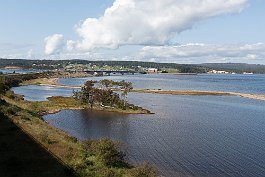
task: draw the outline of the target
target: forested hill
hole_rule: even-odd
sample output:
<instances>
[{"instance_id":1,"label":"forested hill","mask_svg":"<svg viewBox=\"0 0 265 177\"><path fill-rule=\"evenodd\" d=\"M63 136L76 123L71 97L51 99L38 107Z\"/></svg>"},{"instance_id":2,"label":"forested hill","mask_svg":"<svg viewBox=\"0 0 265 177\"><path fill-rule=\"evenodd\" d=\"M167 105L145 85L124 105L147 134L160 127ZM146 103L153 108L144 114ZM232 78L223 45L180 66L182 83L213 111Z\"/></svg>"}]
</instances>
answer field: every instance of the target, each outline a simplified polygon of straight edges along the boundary
<instances>
[{"instance_id":1,"label":"forested hill","mask_svg":"<svg viewBox=\"0 0 265 177\"><path fill-rule=\"evenodd\" d=\"M73 64L81 64L85 65L87 64L101 66L107 65L110 66L119 66L127 68L135 69L139 66L143 67L144 68L159 68L157 69L168 68L177 69L179 72L184 73L203 73L207 71L207 68L206 68L202 66L185 64L165 63L144 62L136 61L96 61L80 60L74 59L76 60L33 60L13 59L0 59L0 68L3 68L7 66L15 66L20 67L26 69L61 69L68 65Z\"/></svg>"},{"instance_id":2,"label":"forested hill","mask_svg":"<svg viewBox=\"0 0 265 177\"><path fill-rule=\"evenodd\" d=\"M229 72L243 73L244 72L251 72L259 74L265 74L265 65L248 64L240 63L216 63L194 64L187 64L165 63L146 62L136 61L96 61L80 60L76 59L72 60L34 60L12 59L0 59L0 68L3 68L7 66L13 66L20 67L24 69L62 69L69 65L96 65L100 67L107 65L113 67L121 67L136 70L140 66L144 68L157 68L162 70L166 68L176 69L181 73L203 73L207 72L211 70L223 70Z\"/></svg>"},{"instance_id":3,"label":"forested hill","mask_svg":"<svg viewBox=\"0 0 265 177\"><path fill-rule=\"evenodd\" d=\"M255 64L236 63L204 63L206 64L201 64L200 66L217 70L224 70L230 72L242 73L245 72L261 74L265 74L265 65Z\"/></svg>"}]
</instances>

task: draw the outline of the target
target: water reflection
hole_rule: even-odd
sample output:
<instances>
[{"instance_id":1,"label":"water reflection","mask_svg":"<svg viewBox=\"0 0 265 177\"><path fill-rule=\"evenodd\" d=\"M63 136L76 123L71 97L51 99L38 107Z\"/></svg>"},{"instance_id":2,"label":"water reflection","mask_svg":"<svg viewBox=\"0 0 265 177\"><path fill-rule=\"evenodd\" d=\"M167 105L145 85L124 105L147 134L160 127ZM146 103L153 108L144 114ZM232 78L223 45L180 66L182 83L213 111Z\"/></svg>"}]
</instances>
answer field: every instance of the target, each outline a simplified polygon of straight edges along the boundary
<instances>
[{"instance_id":1,"label":"water reflection","mask_svg":"<svg viewBox=\"0 0 265 177\"><path fill-rule=\"evenodd\" d=\"M25 100L32 101L43 101L47 100L48 97L57 96L72 96L73 94L73 89L64 88L60 88L54 87L45 86L29 85L30 86L25 86L15 87L11 89L17 94L24 95Z\"/></svg>"}]
</instances>

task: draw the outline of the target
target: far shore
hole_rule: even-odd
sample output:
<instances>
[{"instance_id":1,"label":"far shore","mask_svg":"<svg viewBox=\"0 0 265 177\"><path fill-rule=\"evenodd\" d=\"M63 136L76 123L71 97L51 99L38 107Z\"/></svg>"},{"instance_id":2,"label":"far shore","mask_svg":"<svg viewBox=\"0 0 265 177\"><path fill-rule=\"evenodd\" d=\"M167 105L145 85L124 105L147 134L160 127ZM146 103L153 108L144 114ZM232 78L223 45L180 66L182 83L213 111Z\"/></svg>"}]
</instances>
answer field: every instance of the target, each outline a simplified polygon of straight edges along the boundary
<instances>
[{"instance_id":1,"label":"far shore","mask_svg":"<svg viewBox=\"0 0 265 177\"><path fill-rule=\"evenodd\" d=\"M82 87L80 86L69 86L58 83L59 78L37 78L39 79L28 80L30 81L25 81L21 84L22 86L31 85L47 86L51 87L66 88L79 89Z\"/></svg>"}]
</instances>

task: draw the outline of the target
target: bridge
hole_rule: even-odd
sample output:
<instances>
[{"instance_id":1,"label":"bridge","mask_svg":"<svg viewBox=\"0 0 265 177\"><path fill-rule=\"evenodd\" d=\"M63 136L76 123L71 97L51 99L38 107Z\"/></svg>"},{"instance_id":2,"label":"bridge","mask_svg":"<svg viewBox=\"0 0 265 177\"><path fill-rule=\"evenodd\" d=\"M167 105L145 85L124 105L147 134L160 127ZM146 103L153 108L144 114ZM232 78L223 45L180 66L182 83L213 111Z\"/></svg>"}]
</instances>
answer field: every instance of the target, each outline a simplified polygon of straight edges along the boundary
<instances>
[{"instance_id":1,"label":"bridge","mask_svg":"<svg viewBox=\"0 0 265 177\"><path fill-rule=\"evenodd\" d=\"M101 76L106 75L110 76L110 74L117 74L117 73L122 75L126 74L129 75L133 75L137 73L138 73L140 72L133 71L117 70L84 70L83 72L89 73L89 74L93 75L97 75Z\"/></svg>"}]
</instances>

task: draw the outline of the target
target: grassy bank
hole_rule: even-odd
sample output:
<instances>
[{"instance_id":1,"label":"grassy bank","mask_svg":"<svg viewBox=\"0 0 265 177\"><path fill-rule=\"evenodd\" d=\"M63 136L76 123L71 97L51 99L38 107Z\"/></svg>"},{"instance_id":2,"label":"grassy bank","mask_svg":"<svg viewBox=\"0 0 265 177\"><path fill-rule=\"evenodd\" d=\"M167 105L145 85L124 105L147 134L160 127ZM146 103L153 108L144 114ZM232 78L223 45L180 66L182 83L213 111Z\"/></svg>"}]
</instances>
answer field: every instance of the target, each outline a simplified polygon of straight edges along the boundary
<instances>
[{"instance_id":1,"label":"grassy bank","mask_svg":"<svg viewBox=\"0 0 265 177\"><path fill-rule=\"evenodd\" d=\"M149 177L157 176L155 170L150 166L145 164L141 166L134 167L128 164L124 159L123 153L119 151L118 145L110 140L106 139L86 141L87 142L81 142L62 131L55 128L44 122L39 114L48 111L65 108L66 109L77 108L75 100L71 98L55 97L45 102L30 102L21 100L21 97L14 95L12 96L2 96L0 107L1 112L11 120L26 133L33 137L39 143L44 147L52 154L72 169L78 176L105 177L109 176L118 177L131 177L135 176L144 177L144 176ZM27 156L29 154L23 154L23 156ZM81 104L79 108L83 107Z\"/></svg>"},{"instance_id":2,"label":"grassy bank","mask_svg":"<svg viewBox=\"0 0 265 177\"><path fill-rule=\"evenodd\" d=\"M8 106L7 104L0 100L0 136L1 134L0 143L0 176L7 177L13 177L17 176L22 177L46 177L50 176L57 177L75 177L73 170L51 153L46 148L20 127L16 124L11 121L13 120L18 121L18 115L13 118L6 116L2 111L6 111L11 113L12 107ZM27 121L32 118L24 117Z\"/></svg>"},{"instance_id":3,"label":"grassy bank","mask_svg":"<svg viewBox=\"0 0 265 177\"><path fill-rule=\"evenodd\" d=\"M79 101L72 97L63 97L59 96L51 97L48 98L48 101L29 101L23 100L23 96L13 94L12 92L8 92L3 98L9 103L16 106L21 107L21 108L30 110L40 115L49 114L58 112L61 110L73 110L86 109L90 109L91 108L87 105L83 104ZM121 109L108 107L104 107L97 105L95 105L92 110L101 111L114 112L128 114L150 114L150 111L139 107L136 110L132 109L124 109L126 110Z\"/></svg>"}]
</instances>

